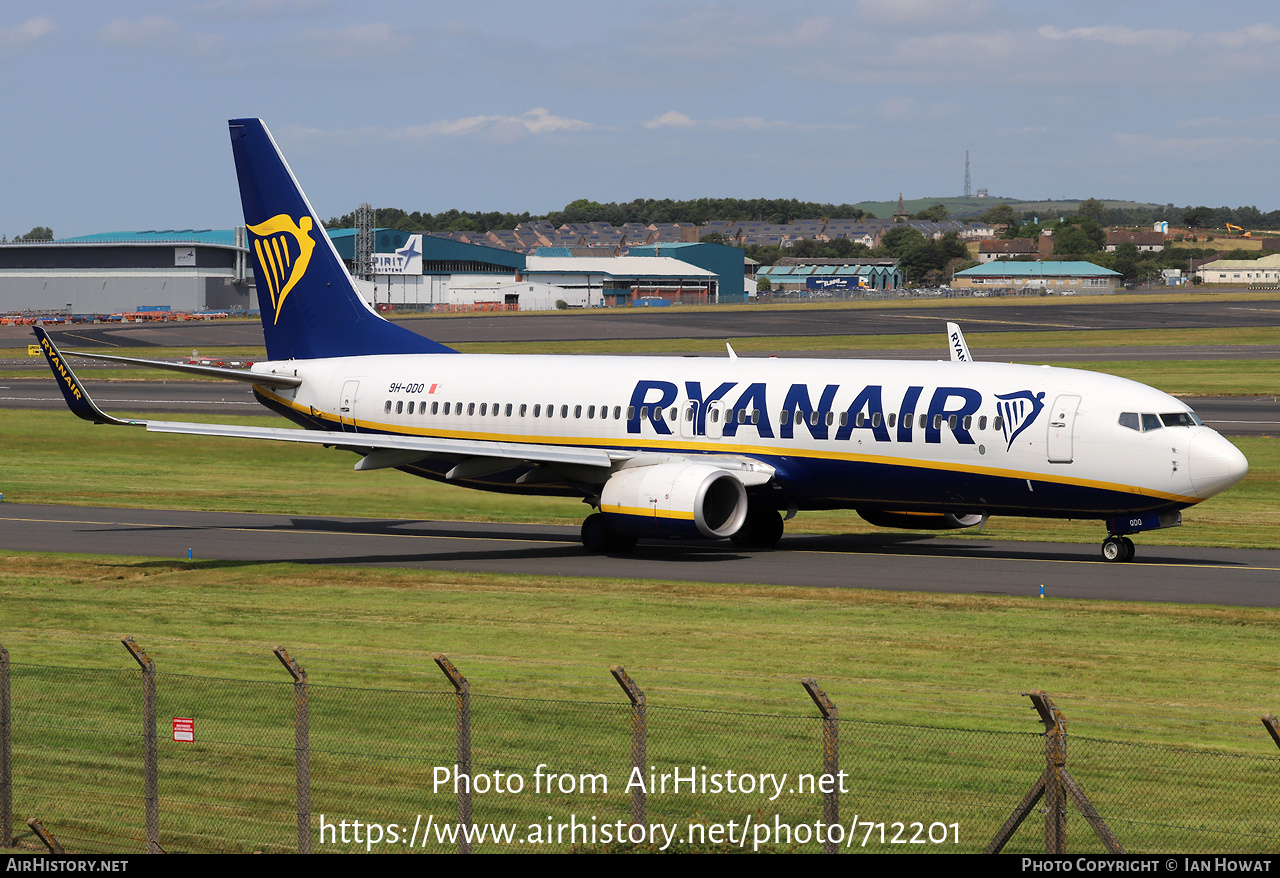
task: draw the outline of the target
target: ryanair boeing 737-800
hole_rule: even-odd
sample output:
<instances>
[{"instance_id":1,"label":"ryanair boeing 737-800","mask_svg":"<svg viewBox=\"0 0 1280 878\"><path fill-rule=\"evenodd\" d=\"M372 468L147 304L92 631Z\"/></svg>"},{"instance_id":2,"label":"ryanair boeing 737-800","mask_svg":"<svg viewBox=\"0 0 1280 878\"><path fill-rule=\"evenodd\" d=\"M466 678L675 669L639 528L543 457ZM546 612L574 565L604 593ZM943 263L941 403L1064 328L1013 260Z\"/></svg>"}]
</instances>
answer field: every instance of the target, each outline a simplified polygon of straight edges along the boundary
<instances>
[{"instance_id":1,"label":"ryanair boeing 737-800","mask_svg":"<svg viewBox=\"0 0 1280 878\"><path fill-rule=\"evenodd\" d=\"M939 362L749 358L687 358L461 354L381 318L360 296L275 142L259 119L231 120L230 130L269 358L248 371L95 356L249 382L260 403L307 429L279 429L117 419L97 408L43 329L35 330L72 411L93 422L146 427L148 431L312 443L357 452L356 470L387 468L483 490L581 497L597 510L582 524L582 543L593 552L626 551L641 537L727 538L746 547L770 547L781 537L785 519L802 510L851 508L876 526L929 529L970 527L998 515L1101 520L1108 531L1101 551L1107 560L1126 561L1134 554L1129 534L1181 524L1181 511L1232 486L1248 472L1245 457L1180 401L1158 390L1118 377L1070 369L972 362L958 327L950 327L951 359Z\"/></svg>"}]
</instances>

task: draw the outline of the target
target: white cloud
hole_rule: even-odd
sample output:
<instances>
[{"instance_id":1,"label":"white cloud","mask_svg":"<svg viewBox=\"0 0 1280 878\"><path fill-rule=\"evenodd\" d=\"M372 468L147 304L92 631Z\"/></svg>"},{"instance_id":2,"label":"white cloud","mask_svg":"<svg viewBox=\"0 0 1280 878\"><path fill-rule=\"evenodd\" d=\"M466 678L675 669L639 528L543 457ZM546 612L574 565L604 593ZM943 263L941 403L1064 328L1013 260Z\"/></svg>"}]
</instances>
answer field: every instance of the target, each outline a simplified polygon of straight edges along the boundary
<instances>
[{"instance_id":1,"label":"white cloud","mask_svg":"<svg viewBox=\"0 0 1280 878\"><path fill-rule=\"evenodd\" d=\"M388 128L376 126L342 130L295 126L288 127L284 133L289 140L302 144L317 144L322 142L383 141L426 141L441 138L481 137L486 139L506 141L557 132L572 132L596 129L595 125L584 121L551 114L546 108L538 107L520 115L480 115L436 120L422 124Z\"/></svg>"},{"instance_id":2,"label":"white cloud","mask_svg":"<svg viewBox=\"0 0 1280 878\"><path fill-rule=\"evenodd\" d=\"M56 31L57 27L55 23L45 15L29 19L16 27L0 27L0 59L16 53L42 38Z\"/></svg>"},{"instance_id":3,"label":"white cloud","mask_svg":"<svg viewBox=\"0 0 1280 878\"><path fill-rule=\"evenodd\" d=\"M770 8L762 12L718 5L700 9L695 5L693 11L658 17L631 25L618 55L643 66L647 76L662 72L653 65L656 58L668 62L675 59L679 68L686 71L692 66L731 63L760 63L762 51L779 56L798 52L822 50L829 47L838 27L838 20L830 16L797 14L793 9Z\"/></svg>"},{"instance_id":4,"label":"white cloud","mask_svg":"<svg viewBox=\"0 0 1280 878\"><path fill-rule=\"evenodd\" d=\"M1169 49L1179 48L1190 42L1193 36L1190 32L1168 29L1135 29L1122 26L1105 26L1083 27L1064 30L1051 25L1040 27L1037 33L1049 40L1065 40L1072 39L1101 42L1114 45L1135 46L1151 46Z\"/></svg>"},{"instance_id":5,"label":"white cloud","mask_svg":"<svg viewBox=\"0 0 1280 878\"><path fill-rule=\"evenodd\" d=\"M1280 40L1280 29L1269 23L1259 23L1250 25L1235 31L1212 33L1208 35L1209 39L1222 45L1232 47L1241 47L1251 45L1270 45Z\"/></svg>"},{"instance_id":6,"label":"white cloud","mask_svg":"<svg viewBox=\"0 0 1280 878\"><path fill-rule=\"evenodd\" d=\"M222 44L222 38L215 34L193 33L188 31L174 19L164 16L154 15L132 20L119 18L112 21L101 30L98 35L101 42L111 48L133 51L142 50L155 50L165 54L204 57L211 57L218 54Z\"/></svg>"},{"instance_id":7,"label":"white cloud","mask_svg":"<svg viewBox=\"0 0 1280 878\"><path fill-rule=\"evenodd\" d=\"M1219 115L1185 119L1175 121L1174 127L1188 130L1199 129L1249 131L1255 133L1263 129L1273 130L1280 126L1280 114L1272 113L1268 114L1251 114L1239 117L1228 117Z\"/></svg>"},{"instance_id":8,"label":"white cloud","mask_svg":"<svg viewBox=\"0 0 1280 878\"><path fill-rule=\"evenodd\" d=\"M574 131L583 130L593 127L588 122L551 115L546 108L538 107L516 118L519 123L524 125L529 132L535 134L556 131Z\"/></svg>"},{"instance_id":9,"label":"white cloud","mask_svg":"<svg viewBox=\"0 0 1280 878\"><path fill-rule=\"evenodd\" d=\"M689 127L697 124L692 118L685 114L675 111L669 111L659 116L642 123L643 127L650 129L664 127Z\"/></svg>"},{"instance_id":10,"label":"white cloud","mask_svg":"<svg viewBox=\"0 0 1280 878\"><path fill-rule=\"evenodd\" d=\"M294 41L310 55L318 54L329 60L384 59L390 54L398 54L410 47L412 41L408 35L388 22L371 22L364 24L335 29L307 28Z\"/></svg>"},{"instance_id":11,"label":"white cloud","mask_svg":"<svg viewBox=\"0 0 1280 878\"><path fill-rule=\"evenodd\" d=\"M926 28L935 28L941 23L959 20L969 20L978 16L984 16L992 10L992 4L983 0L970 0L966 3L955 0L858 0L857 9L861 16L871 22L892 25L909 25Z\"/></svg>"},{"instance_id":12,"label":"white cloud","mask_svg":"<svg viewBox=\"0 0 1280 878\"><path fill-rule=\"evenodd\" d=\"M315 12L327 5L325 0L205 0L189 4L187 8L195 15L212 18L234 19L253 18Z\"/></svg>"},{"instance_id":13,"label":"white cloud","mask_svg":"<svg viewBox=\"0 0 1280 878\"><path fill-rule=\"evenodd\" d=\"M1194 40L1231 48L1244 48L1258 46L1269 46L1280 41L1280 29L1269 23L1257 23L1231 31L1210 31L1197 34L1188 31L1171 29L1139 29L1112 25L1081 27L1064 30L1051 25L1040 27L1037 33L1049 40L1073 40L1092 41L1132 47L1148 47L1170 50L1183 48Z\"/></svg>"},{"instance_id":14,"label":"white cloud","mask_svg":"<svg viewBox=\"0 0 1280 878\"><path fill-rule=\"evenodd\" d=\"M678 111L669 111L659 116L640 123L644 129L675 128L710 128L723 131L742 130L758 131L770 128L787 128L797 130L810 130L846 127L838 124L803 124L780 120L771 120L758 116L726 117L698 120Z\"/></svg>"}]
</instances>

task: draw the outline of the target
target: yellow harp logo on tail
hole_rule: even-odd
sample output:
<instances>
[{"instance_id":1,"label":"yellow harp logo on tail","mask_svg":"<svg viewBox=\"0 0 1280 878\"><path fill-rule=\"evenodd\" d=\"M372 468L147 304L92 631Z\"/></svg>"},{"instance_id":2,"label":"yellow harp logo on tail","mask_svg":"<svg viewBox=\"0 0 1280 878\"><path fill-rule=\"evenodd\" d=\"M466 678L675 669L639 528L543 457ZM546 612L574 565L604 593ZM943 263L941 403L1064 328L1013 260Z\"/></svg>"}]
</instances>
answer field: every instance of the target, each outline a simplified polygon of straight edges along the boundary
<instances>
[{"instance_id":1,"label":"yellow harp logo on tail","mask_svg":"<svg viewBox=\"0 0 1280 878\"><path fill-rule=\"evenodd\" d=\"M279 214L257 225L251 225L247 228L255 235L254 250L261 270L266 279L275 316L272 324L278 323L281 309L288 294L305 274L315 243L311 235L313 224L311 217L305 216L297 223L287 214Z\"/></svg>"}]
</instances>

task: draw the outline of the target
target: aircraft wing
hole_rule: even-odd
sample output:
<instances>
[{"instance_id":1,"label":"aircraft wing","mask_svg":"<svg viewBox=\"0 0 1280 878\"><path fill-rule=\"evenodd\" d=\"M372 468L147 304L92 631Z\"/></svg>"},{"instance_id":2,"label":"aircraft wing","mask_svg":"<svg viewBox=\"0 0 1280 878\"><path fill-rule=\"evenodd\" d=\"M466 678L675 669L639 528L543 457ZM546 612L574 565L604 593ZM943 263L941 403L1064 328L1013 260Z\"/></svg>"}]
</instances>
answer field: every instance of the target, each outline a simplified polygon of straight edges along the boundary
<instances>
[{"instance_id":1,"label":"aircraft wing","mask_svg":"<svg viewBox=\"0 0 1280 878\"><path fill-rule=\"evenodd\" d=\"M481 457L538 463L560 463L609 468L614 460L610 452L602 449L534 444L366 433L356 433L161 421L130 422L145 427L148 432L269 440L337 447L371 454L383 451L408 452L404 455L380 455L370 464L357 469L369 469L406 463L434 454L468 457Z\"/></svg>"},{"instance_id":2,"label":"aircraft wing","mask_svg":"<svg viewBox=\"0 0 1280 878\"><path fill-rule=\"evenodd\" d=\"M600 468L604 478L616 464L627 463L631 466L657 464L682 456L575 446L458 439L378 433L362 433L145 420L124 420L108 414L96 405L44 328L35 326L35 334L71 411L83 419L99 424L143 427L149 432L279 441L341 448L365 454L355 469L367 470L404 465L434 455L459 458L466 464L476 458L540 464L558 464ZM755 460L729 455L697 455L697 460L732 472L747 486L762 484L772 478L774 468ZM298 378L213 368L214 373L231 372L233 380L267 379L253 383L293 386ZM130 358L100 357L151 366L166 367L174 365ZM211 374L208 367L201 367L202 374Z\"/></svg>"}]
</instances>

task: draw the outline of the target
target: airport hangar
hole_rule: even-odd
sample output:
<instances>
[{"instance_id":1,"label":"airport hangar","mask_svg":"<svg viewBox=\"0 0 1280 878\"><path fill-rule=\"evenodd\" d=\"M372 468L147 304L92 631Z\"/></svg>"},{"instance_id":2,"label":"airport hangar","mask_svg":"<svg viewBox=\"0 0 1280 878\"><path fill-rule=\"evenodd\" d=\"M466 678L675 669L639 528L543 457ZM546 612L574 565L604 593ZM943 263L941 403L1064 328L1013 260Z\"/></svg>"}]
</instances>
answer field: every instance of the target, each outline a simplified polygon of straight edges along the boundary
<instances>
[{"instance_id":1,"label":"airport hangar","mask_svg":"<svg viewBox=\"0 0 1280 878\"><path fill-rule=\"evenodd\" d=\"M576 248L539 248L533 255L392 229L374 229L373 252L390 256L407 251L419 259L399 260L400 267L356 281L367 300L384 310L548 310L558 307L612 307L641 304L740 302L747 299L743 250L719 244L657 244L633 247L628 256L584 255ZM0 313L99 315L157 311L247 311L259 308L243 227L227 230L169 230L107 233L43 242L0 243ZM350 268L355 264L355 229L329 230L336 249ZM385 267L397 260L380 260Z\"/></svg>"}]
</instances>

